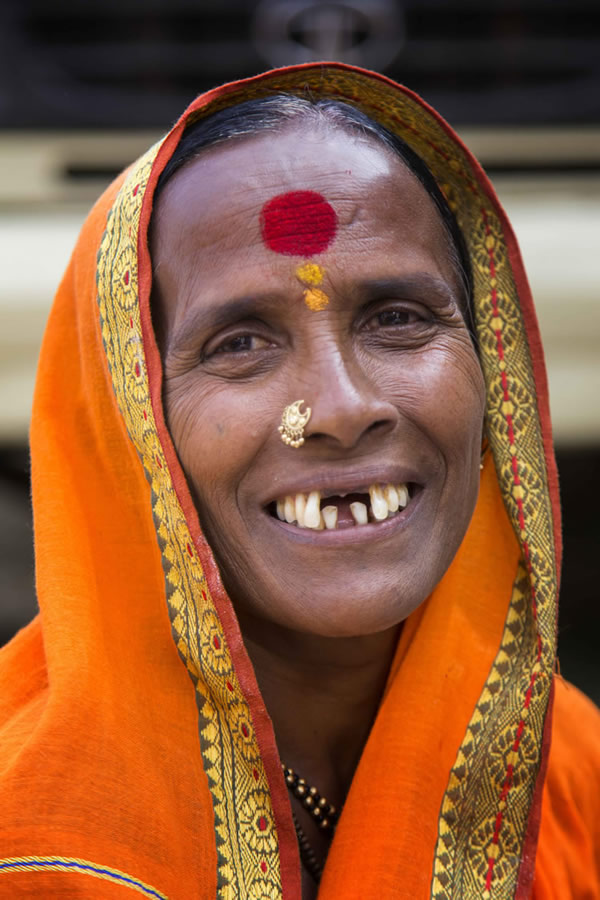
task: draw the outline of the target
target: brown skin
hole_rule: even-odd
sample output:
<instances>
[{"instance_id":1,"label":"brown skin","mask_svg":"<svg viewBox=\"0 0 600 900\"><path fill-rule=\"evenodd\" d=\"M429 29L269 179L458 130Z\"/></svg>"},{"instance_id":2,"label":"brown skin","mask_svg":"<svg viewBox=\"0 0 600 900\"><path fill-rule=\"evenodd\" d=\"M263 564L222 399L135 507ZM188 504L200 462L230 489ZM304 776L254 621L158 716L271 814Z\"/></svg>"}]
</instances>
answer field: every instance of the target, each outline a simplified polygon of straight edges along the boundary
<instances>
[{"instance_id":1,"label":"brown skin","mask_svg":"<svg viewBox=\"0 0 600 900\"><path fill-rule=\"evenodd\" d=\"M446 571L467 529L477 497L484 398L483 377L462 313L462 292L439 215L421 184L396 157L373 141L355 138L335 129L305 129L253 137L210 149L172 178L160 199L152 230L156 315L165 375L164 401L168 424L207 536L236 610L284 759L335 802L343 801L379 703L401 622L424 601ZM307 310L295 269L302 260L273 253L262 241L258 219L263 205L276 194L297 190L317 190L334 206L339 230L331 246L314 260L326 270L322 288L331 299L324 311ZM414 496L402 517L354 531L314 532L281 523L267 511L274 499L314 488L363 489L373 482L412 482ZM284 406L303 397L312 410L303 448L289 449L276 431ZM215 318L231 301L243 300L220 321Z\"/></svg>"}]
</instances>

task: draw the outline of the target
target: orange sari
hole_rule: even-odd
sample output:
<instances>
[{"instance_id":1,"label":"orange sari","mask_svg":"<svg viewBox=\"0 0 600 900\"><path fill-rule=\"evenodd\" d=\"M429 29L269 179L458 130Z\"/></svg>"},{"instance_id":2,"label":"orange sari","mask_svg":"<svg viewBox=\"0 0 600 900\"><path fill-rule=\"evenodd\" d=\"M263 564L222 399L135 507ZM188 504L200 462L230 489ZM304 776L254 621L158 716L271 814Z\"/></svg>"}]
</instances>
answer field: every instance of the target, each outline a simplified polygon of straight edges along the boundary
<instances>
[{"instance_id":1,"label":"orange sari","mask_svg":"<svg viewBox=\"0 0 600 900\"><path fill-rule=\"evenodd\" d=\"M37 587L41 614L0 653L0 896L122 898L132 891L150 898L300 898L300 868L297 843L275 738L235 616L200 526L162 414L160 360L150 321L151 270L146 238L157 179L189 121L237 102L280 91L340 99L356 105L412 145L432 170L459 221L472 259L476 323L487 394L488 453L474 518L455 560L432 596L406 621L381 706L356 773L327 860L319 895L324 900L384 898L599 898L600 727L594 706L554 676L557 584L560 559L559 508L542 352L532 303L514 235L484 173L445 122L412 93L380 76L333 63L280 70L212 91L196 100L169 134L111 186L89 215L54 303L41 353L31 432Z\"/></svg>"}]
</instances>

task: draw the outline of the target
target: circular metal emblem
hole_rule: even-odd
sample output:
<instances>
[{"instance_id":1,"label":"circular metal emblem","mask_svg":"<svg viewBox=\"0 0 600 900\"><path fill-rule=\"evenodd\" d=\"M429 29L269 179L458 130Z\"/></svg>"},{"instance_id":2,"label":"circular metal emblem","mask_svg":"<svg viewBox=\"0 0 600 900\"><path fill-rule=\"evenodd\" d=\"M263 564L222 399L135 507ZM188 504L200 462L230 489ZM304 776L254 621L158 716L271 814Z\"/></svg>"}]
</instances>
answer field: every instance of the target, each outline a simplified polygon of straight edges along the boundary
<instances>
[{"instance_id":1,"label":"circular metal emblem","mask_svg":"<svg viewBox=\"0 0 600 900\"><path fill-rule=\"evenodd\" d=\"M260 54L272 66L283 66L318 60L337 61L381 70L391 63L401 50L404 43L404 22L400 3L395 0L344 0L340 2L319 2L315 0L263 0L256 8L253 24L253 40Z\"/></svg>"}]
</instances>

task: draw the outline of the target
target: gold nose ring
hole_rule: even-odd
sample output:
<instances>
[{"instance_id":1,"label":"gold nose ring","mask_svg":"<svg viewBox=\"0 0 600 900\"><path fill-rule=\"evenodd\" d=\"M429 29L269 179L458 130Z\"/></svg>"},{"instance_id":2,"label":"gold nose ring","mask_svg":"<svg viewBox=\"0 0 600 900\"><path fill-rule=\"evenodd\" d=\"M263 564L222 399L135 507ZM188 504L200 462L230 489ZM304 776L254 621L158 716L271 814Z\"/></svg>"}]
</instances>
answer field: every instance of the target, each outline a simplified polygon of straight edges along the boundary
<instances>
[{"instance_id":1,"label":"gold nose ring","mask_svg":"<svg viewBox=\"0 0 600 900\"><path fill-rule=\"evenodd\" d=\"M278 428L282 440L285 444L295 448L302 446L304 440L303 431L310 418L312 410L309 406L304 413L299 409L305 400L299 400L287 406L284 410L282 416L281 424Z\"/></svg>"}]
</instances>

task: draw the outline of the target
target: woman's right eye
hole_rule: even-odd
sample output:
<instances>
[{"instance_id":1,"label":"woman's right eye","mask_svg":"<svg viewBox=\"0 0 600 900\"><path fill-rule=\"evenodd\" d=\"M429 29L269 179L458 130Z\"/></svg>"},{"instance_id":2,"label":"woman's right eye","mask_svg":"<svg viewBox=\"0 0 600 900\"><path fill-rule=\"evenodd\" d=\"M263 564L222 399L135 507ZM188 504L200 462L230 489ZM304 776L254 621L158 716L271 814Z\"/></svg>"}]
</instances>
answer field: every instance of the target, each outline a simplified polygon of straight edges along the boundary
<instances>
[{"instance_id":1,"label":"woman's right eye","mask_svg":"<svg viewBox=\"0 0 600 900\"><path fill-rule=\"evenodd\" d=\"M247 334L243 334L234 337L218 345L211 354L240 353L249 352L262 349L269 346L269 342L262 338L255 335Z\"/></svg>"}]
</instances>

